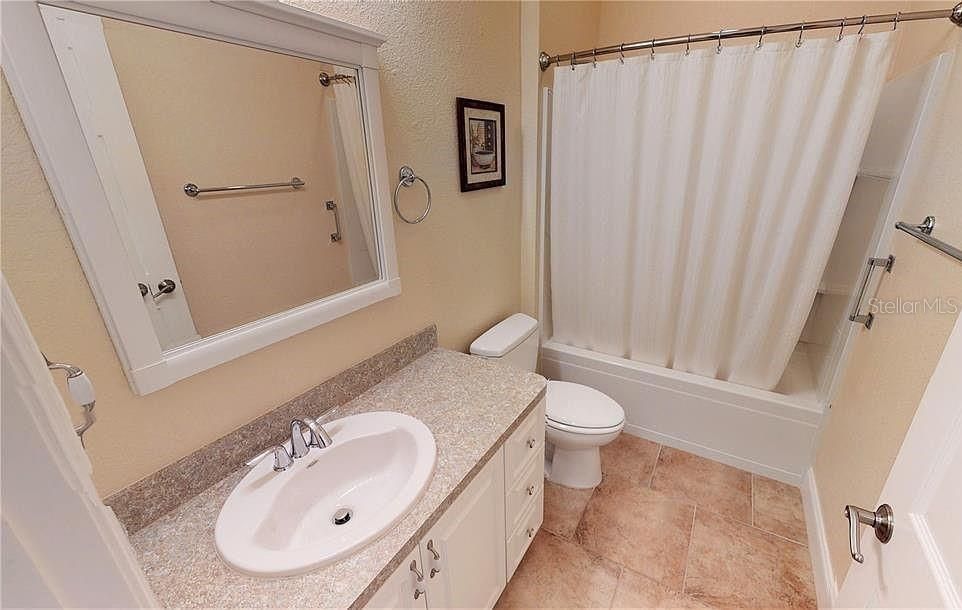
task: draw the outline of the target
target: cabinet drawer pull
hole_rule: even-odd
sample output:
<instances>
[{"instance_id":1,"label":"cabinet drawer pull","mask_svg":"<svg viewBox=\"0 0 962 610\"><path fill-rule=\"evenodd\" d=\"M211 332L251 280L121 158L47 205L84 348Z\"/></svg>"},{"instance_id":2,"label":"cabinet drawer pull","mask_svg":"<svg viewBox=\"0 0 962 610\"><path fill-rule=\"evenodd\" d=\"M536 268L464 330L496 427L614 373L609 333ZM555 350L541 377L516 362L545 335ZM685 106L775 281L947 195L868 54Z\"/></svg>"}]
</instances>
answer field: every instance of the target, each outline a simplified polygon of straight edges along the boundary
<instances>
[{"instance_id":1,"label":"cabinet drawer pull","mask_svg":"<svg viewBox=\"0 0 962 610\"><path fill-rule=\"evenodd\" d=\"M414 593L414 599L416 600L420 598L421 596L425 594L425 591L415 588Z\"/></svg>"},{"instance_id":2,"label":"cabinet drawer pull","mask_svg":"<svg viewBox=\"0 0 962 610\"><path fill-rule=\"evenodd\" d=\"M534 495L535 489L536 489L536 485L532 484L527 489L527 495L531 496Z\"/></svg>"},{"instance_id":3,"label":"cabinet drawer pull","mask_svg":"<svg viewBox=\"0 0 962 610\"><path fill-rule=\"evenodd\" d=\"M435 561L440 560L440 555L434 547L433 539L428 541L426 546L427 550L431 552Z\"/></svg>"},{"instance_id":4,"label":"cabinet drawer pull","mask_svg":"<svg viewBox=\"0 0 962 610\"><path fill-rule=\"evenodd\" d=\"M529 448L534 448L537 443L536 439L532 437L533 438L528 439L526 443Z\"/></svg>"},{"instance_id":5,"label":"cabinet drawer pull","mask_svg":"<svg viewBox=\"0 0 962 610\"><path fill-rule=\"evenodd\" d=\"M423 572L418 569L417 566L416 560L412 560L410 565L410 569L416 576L418 582L423 582Z\"/></svg>"}]
</instances>

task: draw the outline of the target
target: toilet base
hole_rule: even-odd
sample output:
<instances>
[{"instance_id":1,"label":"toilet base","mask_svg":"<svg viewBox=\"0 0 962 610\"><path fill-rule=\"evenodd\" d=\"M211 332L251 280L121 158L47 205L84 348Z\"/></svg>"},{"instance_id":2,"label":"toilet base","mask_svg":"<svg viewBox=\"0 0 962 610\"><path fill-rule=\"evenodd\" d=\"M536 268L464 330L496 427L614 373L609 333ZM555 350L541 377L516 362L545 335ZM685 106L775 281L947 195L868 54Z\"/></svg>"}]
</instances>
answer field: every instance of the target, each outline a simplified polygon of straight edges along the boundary
<instances>
[{"instance_id":1,"label":"toilet base","mask_svg":"<svg viewBox=\"0 0 962 610\"><path fill-rule=\"evenodd\" d=\"M550 464L546 470L546 477L552 482L567 487L579 489L586 489L596 487L602 481L600 450L598 446L594 446L575 449L564 449L557 446L552 447Z\"/></svg>"}]
</instances>

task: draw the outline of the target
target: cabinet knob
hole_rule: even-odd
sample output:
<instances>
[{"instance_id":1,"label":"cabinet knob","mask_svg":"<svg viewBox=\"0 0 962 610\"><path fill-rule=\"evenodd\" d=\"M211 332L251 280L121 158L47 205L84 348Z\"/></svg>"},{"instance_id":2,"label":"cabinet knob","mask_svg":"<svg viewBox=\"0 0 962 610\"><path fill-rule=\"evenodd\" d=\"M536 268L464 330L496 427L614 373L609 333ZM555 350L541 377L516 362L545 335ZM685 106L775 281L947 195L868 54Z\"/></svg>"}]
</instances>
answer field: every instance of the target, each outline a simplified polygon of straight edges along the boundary
<instances>
[{"instance_id":1,"label":"cabinet knob","mask_svg":"<svg viewBox=\"0 0 962 610\"><path fill-rule=\"evenodd\" d=\"M530 448L534 448L538 441L534 438L529 438L526 444Z\"/></svg>"},{"instance_id":2,"label":"cabinet knob","mask_svg":"<svg viewBox=\"0 0 962 610\"><path fill-rule=\"evenodd\" d=\"M526 530L527 537L532 538L534 534L535 530L534 528L530 527Z\"/></svg>"},{"instance_id":3,"label":"cabinet knob","mask_svg":"<svg viewBox=\"0 0 962 610\"><path fill-rule=\"evenodd\" d=\"M412 561L409 567L412 572L416 575L417 582L423 582L423 572L418 569L417 565L416 560L412 560Z\"/></svg>"},{"instance_id":4,"label":"cabinet knob","mask_svg":"<svg viewBox=\"0 0 962 610\"><path fill-rule=\"evenodd\" d=\"M530 496L534 495L534 494L536 487L533 483L532 485L531 484L527 489L527 494Z\"/></svg>"}]
</instances>

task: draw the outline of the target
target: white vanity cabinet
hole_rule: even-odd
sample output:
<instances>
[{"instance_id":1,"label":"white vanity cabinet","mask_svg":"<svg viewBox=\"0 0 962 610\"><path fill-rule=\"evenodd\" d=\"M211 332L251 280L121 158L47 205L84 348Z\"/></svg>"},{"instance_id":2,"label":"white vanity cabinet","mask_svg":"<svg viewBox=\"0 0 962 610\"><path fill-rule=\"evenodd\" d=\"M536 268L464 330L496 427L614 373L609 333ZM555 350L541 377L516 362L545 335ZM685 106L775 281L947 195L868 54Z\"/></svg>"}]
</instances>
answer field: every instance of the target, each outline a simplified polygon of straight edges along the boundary
<instances>
[{"instance_id":1,"label":"white vanity cabinet","mask_svg":"<svg viewBox=\"0 0 962 610\"><path fill-rule=\"evenodd\" d=\"M526 418L469 484L368 602L367 608L436 608L493 607L542 523L543 507L544 406L543 400Z\"/></svg>"}]
</instances>

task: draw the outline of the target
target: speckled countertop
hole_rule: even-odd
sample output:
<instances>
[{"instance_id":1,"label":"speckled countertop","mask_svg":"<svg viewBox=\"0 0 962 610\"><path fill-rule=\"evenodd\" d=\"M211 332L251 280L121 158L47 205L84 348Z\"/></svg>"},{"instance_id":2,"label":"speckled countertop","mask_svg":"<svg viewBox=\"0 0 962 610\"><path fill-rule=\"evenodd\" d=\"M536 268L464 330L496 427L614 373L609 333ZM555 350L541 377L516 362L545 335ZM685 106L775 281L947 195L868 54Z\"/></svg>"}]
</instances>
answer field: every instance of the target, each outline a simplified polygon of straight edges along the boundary
<instances>
[{"instance_id":1,"label":"speckled countertop","mask_svg":"<svg viewBox=\"0 0 962 610\"><path fill-rule=\"evenodd\" d=\"M434 476L423 496L397 526L350 557L299 576L269 579L250 577L233 570L220 559L214 544L214 527L219 511L231 491L248 470L244 467L133 535L131 541L159 602L167 607L337 607L362 606L496 449L544 394L545 380L538 375L449 350L435 349L338 409L334 417L379 410L398 411L418 418L431 429L436 439L438 453Z\"/></svg>"}]
</instances>

